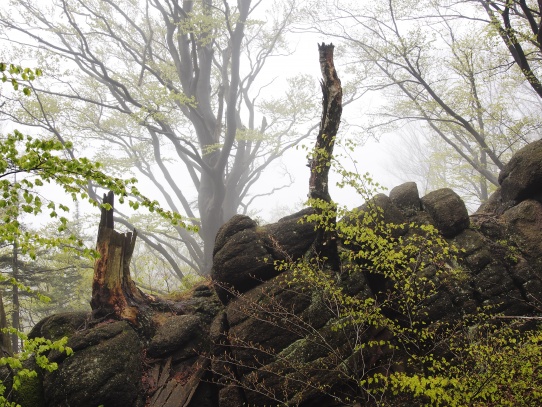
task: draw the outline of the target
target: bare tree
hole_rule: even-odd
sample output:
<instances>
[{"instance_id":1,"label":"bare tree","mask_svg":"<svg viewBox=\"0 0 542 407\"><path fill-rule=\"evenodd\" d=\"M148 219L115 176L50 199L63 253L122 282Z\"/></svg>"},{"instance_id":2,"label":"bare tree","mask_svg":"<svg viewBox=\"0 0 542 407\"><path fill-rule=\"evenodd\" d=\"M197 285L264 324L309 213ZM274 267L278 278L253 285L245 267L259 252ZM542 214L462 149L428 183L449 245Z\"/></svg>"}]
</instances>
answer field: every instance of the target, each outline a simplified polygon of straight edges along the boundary
<instances>
[{"instance_id":1,"label":"bare tree","mask_svg":"<svg viewBox=\"0 0 542 407\"><path fill-rule=\"evenodd\" d=\"M153 184L156 199L174 211L184 214L200 230L196 236L181 228L173 229L138 227L140 239L161 253L179 277L183 276L182 263L204 274L210 270L214 238L219 227L239 210L245 211L257 196L249 192L264 170L287 150L307 137L313 127L301 126L316 117L316 110L308 77L298 77L290 81L290 90L278 101L263 101L259 94L273 84L257 80L269 58L288 52L284 37L297 12L294 0L287 0L272 5L262 21L255 11L262 6L262 1L172 0L107 0L96 2L77 0L62 0L48 6L27 0L18 0L12 9L0 12L0 25L4 31L3 37L16 47L34 48L33 55L50 78L54 71L54 81L35 88L37 100L21 104L17 112L9 102L2 109L12 120L39 127L62 139L75 139L99 151L98 157L110 167L123 174L130 173ZM134 225L128 217L118 211L116 220L131 229ZM182 244L187 245L186 253L177 249ZM275 189L290 185L287 180ZM147 218L142 223L152 224L152 220Z\"/></svg>"},{"instance_id":2,"label":"bare tree","mask_svg":"<svg viewBox=\"0 0 542 407\"><path fill-rule=\"evenodd\" d=\"M357 2L314 0L306 14L311 16L310 25L315 30L332 36L344 46L344 52L350 59L355 74L364 79L360 85L365 91L384 95L386 101L371 112L370 121L364 125L364 130L378 137L386 132L400 131L406 123L421 122L427 133L444 141L449 147L450 161L459 161L475 170L475 182L469 193L483 202L498 184L497 174L513 152L535 137L540 127L539 113L529 110L534 95L525 94L524 81L513 68L506 50L487 30L487 17L477 4L466 2L431 1L424 2L389 0L374 7L366 1Z\"/></svg>"},{"instance_id":3,"label":"bare tree","mask_svg":"<svg viewBox=\"0 0 542 407\"><path fill-rule=\"evenodd\" d=\"M542 85L540 75L540 65L539 61L542 54L542 16L541 12L542 4L541 0L477 0L485 10L489 18L489 23L495 28L513 59L532 88L542 98Z\"/></svg>"}]
</instances>

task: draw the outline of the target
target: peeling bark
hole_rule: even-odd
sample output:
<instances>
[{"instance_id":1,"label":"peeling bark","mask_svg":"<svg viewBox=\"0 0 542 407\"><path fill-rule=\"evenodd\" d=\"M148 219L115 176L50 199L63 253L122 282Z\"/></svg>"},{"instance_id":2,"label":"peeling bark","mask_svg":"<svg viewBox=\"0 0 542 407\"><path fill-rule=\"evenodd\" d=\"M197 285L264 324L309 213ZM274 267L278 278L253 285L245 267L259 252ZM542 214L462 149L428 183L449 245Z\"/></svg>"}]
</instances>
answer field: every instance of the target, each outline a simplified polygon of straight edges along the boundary
<instances>
[{"instance_id":1,"label":"peeling bark","mask_svg":"<svg viewBox=\"0 0 542 407\"><path fill-rule=\"evenodd\" d=\"M102 208L96 248L100 256L95 262L94 269L93 286L91 304L94 318L112 317L118 319L126 320L135 326L140 326L141 318L141 312L145 310L149 302L148 297L137 288L130 275L130 262L134 249L137 236L137 231L122 234L114 230L113 212L114 198L113 192L109 192L104 198L103 202L112 206L109 210Z\"/></svg>"},{"instance_id":2,"label":"peeling bark","mask_svg":"<svg viewBox=\"0 0 542 407\"><path fill-rule=\"evenodd\" d=\"M333 54L334 48L333 44L327 45L323 43L319 47L319 57L321 70L323 77L321 85L323 95L322 106L322 114L319 132L317 138L310 167L309 194L309 199L318 199L333 205L328 186L328 176L336 137L339 129L342 111L342 90L341 83L334 66ZM337 239L334 226L326 230L320 230L313 246L315 254L327 259L332 268L338 267ZM337 221L333 218L332 223Z\"/></svg>"},{"instance_id":3,"label":"peeling bark","mask_svg":"<svg viewBox=\"0 0 542 407\"><path fill-rule=\"evenodd\" d=\"M309 198L314 199L321 199L327 202L331 202L328 187L328 175L336 136L339 128L342 111L342 90L341 83L334 66L333 55L334 48L333 44L327 45L323 43L319 46L320 64L323 77L321 84L323 96L323 109L319 133L317 137L313 159L310 164Z\"/></svg>"}]
</instances>

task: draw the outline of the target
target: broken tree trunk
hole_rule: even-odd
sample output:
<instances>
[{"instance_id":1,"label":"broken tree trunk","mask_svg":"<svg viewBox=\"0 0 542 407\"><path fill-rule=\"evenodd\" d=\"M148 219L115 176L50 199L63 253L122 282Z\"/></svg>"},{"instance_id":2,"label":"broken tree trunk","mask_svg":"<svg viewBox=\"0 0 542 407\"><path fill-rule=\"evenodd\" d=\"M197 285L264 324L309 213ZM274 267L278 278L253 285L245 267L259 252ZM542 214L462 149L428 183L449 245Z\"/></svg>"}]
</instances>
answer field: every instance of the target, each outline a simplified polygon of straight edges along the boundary
<instances>
[{"instance_id":1,"label":"broken tree trunk","mask_svg":"<svg viewBox=\"0 0 542 407\"><path fill-rule=\"evenodd\" d=\"M323 95L322 106L323 109L319 132L317 138L313 155L310 165L309 199L320 199L326 202L330 203L331 199L328 188L328 177L333 151L336 136L339 128L342 111L342 87L334 66L333 54L334 48L333 44L327 45L323 43L319 46L319 58L321 70L323 77L321 85Z\"/></svg>"},{"instance_id":2,"label":"broken tree trunk","mask_svg":"<svg viewBox=\"0 0 542 407\"><path fill-rule=\"evenodd\" d=\"M91 304L94 318L103 318L108 317L126 320L135 326L140 326L144 311L148 307L149 299L137 288L130 275L130 261L134 250L137 234L136 230L123 234L114 230L113 212L114 200L114 194L110 191L104 198L103 203L111 205L109 209L102 207L96 249L100 256L95 262L94 269L93 286Z\"/></svg>"},{"instance_id":3,"label":"broken tree trunk","mask_svg":"<svg viewBox=\"0 0 542 407\"><path fill-rule=\"evenodd\" d=\"M327 45L323 43L319 46L319 60L323 78L321 85L323 95L321 124L310 164L309 199L323 201L319 203L313 202L319 212L326 211L335 211L335 207L329 194L328 179L336 136L338 132L342 111L342 86L334 66L333 54L334 48L333 44ZM332 218L327 226L320 230L314 244L314 249L317 255L327 258L333 268L338 264L338 259L335 226L336 219Z\"/></svg>"}]
</instances>

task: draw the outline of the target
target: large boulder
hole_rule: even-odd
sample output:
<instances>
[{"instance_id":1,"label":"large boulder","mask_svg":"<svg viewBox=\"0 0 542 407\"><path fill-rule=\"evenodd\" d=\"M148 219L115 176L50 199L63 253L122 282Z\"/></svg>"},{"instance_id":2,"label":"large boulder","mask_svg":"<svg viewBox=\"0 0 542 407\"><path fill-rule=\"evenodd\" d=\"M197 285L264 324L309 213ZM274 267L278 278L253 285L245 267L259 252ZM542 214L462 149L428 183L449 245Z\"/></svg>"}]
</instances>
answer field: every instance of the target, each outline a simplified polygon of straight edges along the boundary
<instances>
[{"instance_id":1,"label":"large boulder","mask_svg":"<svg viewBox=\"0 0 542 407\"><path fill-rule=\"evenodd\" d=\"M422 208L418 190L416 182L407 182L395 187L390 191L389 196L392 203L407 216L411 216L419 212Z\"/></svg>"},{"instance_id":2,"label":"large boulder","mask_svg":"<svg viewBox=\"0 0 542 407\"><path fill-rule=\"evenodd\" d=\"M254 406L273 405L270 389L281 391L281 396L300 401L304 401L305 405L326 405L317 387L336 384L339 374L331 369L314 369L321 363L329 363L330 351L329 345L334 346L337 353L346 352L352 341L359 340L361 334L367 340L378 335L380 331L361 333L346 327L337 331L331 321L336 317L319 295L298 284L285 284L285 279L291 282L291 276L286 273L264 283L256 289L249 291L243 296L230 302L226 309L228 346L221 355L224 367L215 361L214 370L221 371L232 369L231 360L235 361L233 376L242 382L240 387L226 386L219 394L219 406L232 406L231 400L245 400L245 404ZM352 295L358 295L362 298L367 298L372 294L363 274L351 275L345 274L343 283L346 290ZM312 388L303 385L308 381L313 384Z\"/></svg>"},{"instance_id":3,"label":"large boulder","mask_svg":"<svg viewBox=\"0 0 542 407\"><path fill-rule=\"evenodd\" d=\"M113 406L143 406L144 404L140 398L143 358L141 341L137 334L126 321L118 321L78 332L70 337L68 344L74 351L73 355L69 357L59 355L52 357L53 361L61 362L57 370L45 375L44 382L45 403L47 406L64 407L76 406L80 407Z\"/></svg>"},{"instance_id":4,"label":"large boulder","mask_svg":"<svg viewBox=\"0 0 542 407\"><path fill-rule=\"evenodd\" d=\"M273 264L273 258L271 254L270 245L266 240L265 235L258 230L256 222L246 216L236 215L225 224L218 232L215 245L211 275L217 287L217 293L222 301L226 303L238 292L242 293L259 284L260 280L266 280L277 274Z\"/></svg>"},{"instance_id":5,"label":"large boulder","mask_svg":"<svg viewBox=\"0 0 542 407\"><path fill-rule=\"evenodd\" d=\"M166 357L171 355L173 361L175 362L197 356L197 350L202 351L204 347L206 333L203 332L203 325L200 318L196 315L174 315L163 321L156 331L148 346L147 351L148 356L154 358Z\"/></svg>"},{"instance_id":6,"label":"large boulder","mask_svg":"<svg viewBox=\"0 0 542 407\"><path fill-rule=\"evenodd\" d=\"M52 340L58 340L66 336L70 336L76 332L86 328L91 317L90 313L86 312L66 312L52 315L43 319L35 325L29 334L29 338L43 337Z\"/></svg>"},{"instance_id":7,"label":"large boulder","mask_svg":"<svg viewBox=\"0 0 542 407\"><path fill-rule=\"evenodd\" d=\"M529 144L518 151L506 165L499 175L499 182L501 186L501 194L503 202L514 202L516 203L528 198L542 199L542 139Z\"/></svg>"},{"instance_id":8,"label":"large boulder","mask_svg":"<svg viewBox=\"0 0 542 407\"><path fill-rule=\"evenodd\" d=\"M237 215L228 221L219 231L216 238L211 276L217 287L217 293L222 302L226 303L238 293L243 293L280 273L275 266L275 260L297 259L308 249L313 242L316 235L314 224L301 221L304 217L312 213L312 209L305 209L293 215L283 218L273 225L259 226L247 216Z\"/></svg>"},{"instance_id":9,"label":"large boulder","mask_svg":"<svg viewBox=\"0 0 542 407\"><path fill-rule=\"evenodd\" d=\"M292 268L275 268L275 261L309 258L317 234L313 224L301 221L314 210L306 209L271 225L260 226L247 216L236 216L220 229L216 239L212 275L215 285L207 283L194 288L189 296L153 304L160 310L151 315L148 329L131 328L125 321L92 321L87 314L61 314L47 318L36 325L31 335L57 339L67 335L75 354L69 357L52 351L49 357L60 365L57 371L39 375L36 394L41 407L81 406L218 407L280 404L327 407L345 405L329 395L336 394L343 400L356 399L357 380L368 372L388 373L408 370L412 348L401 354L401 339L367 307L366 313L347 315L341 311L340 295L323 295L316 285L300 282ZM505 316L539 316L542 298L542 216L540 160L536 158L541 147L539 142L520 151L501 176L502 186L482 209L469 218L462 200L450 188L435 191L420 199L415 183L406 183L392 190L389 197L381 194L343 219L342 222L355 222L373 206L381 209L385 222L433 224L450 243L459 249L455 257L447 263L436 261L406 262L398 266L402 277L434 283L435 291L421 302L420 322L436 333L445 322L452 327L486 307ZM381 285L374 264L364 257L365 247L342 241L337 235L340 267L320 259L309 267L299 269L317 278L325 273L333 277L333 287L351 296L347 306L370 305L384 298L382 314L408 324L387 288L387 282L410 281L391 275ZM390 245L403 245L419 228L409 227L389 241ZM363 223L362 233L370 232L371 222ZM431 344L435 357L440 357L438 344Z\"/></svg>"},{"instance_id":10,"label":"large boulder","mask_svg":"<svg viewBox=\"0 0 542 407\"><path fill-rule=\"evenodd\" d=\"M508 225L508 240L502 240L510 249L509 257L519 263L522 257L532 267L517 267L514 276L515 280L524 288L524 296L531 299L535 298L542 299L542 262L542 240L541 236L542 226L542 203L529 199L522 202L504 213L503 217ZM533 269L540 271L537 273L530 271Z\"/></svg>"},{"instance_id":11,"label":"large boulder","mask_svg":"<svg viewBox=\"0 0 542 407\"><path fill-rule=\"evenodd\" d=\"M457 194L452 190L448 188L444 188L429 193L421 199L424 210L431 216L437 229L446 237L453 237L468 227L470 222L468 213L465 204Z\"/></svg>"},{"instance_id":12,"label":"large boulder","mask_svg":"<svg viewBox=\"0 0 542 407\"><path fill-rule=\"evenodd\" d=\"M408 233L408 222L404 212L399 209L387 195L381 193L376 195L362 205L356 208L350 212L340 221L347 225L353 225L366 223L370 224L374 221L375 215L384 224L402 225L402 227L394 229L392 233L395 238Z\"/></svg>"}]
</instances>

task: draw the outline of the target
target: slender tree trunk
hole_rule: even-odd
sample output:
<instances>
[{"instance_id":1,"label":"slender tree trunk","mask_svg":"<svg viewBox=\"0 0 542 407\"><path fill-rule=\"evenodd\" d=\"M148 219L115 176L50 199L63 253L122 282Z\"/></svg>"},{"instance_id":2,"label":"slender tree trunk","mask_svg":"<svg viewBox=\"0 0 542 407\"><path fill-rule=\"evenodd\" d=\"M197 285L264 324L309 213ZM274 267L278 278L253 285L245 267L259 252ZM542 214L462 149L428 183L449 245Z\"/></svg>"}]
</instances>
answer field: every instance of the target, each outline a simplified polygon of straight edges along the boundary
<instances>
[{"instance_id":1,"label":"slender tree trunk","mask_svg":"<svg viewBox=\"0 0 542 407\"><path fill-rule=\"evenodd\" d=\"M97 241L97 248L100 258L96 260L94 267L93 287L91 305L93 312L93 317L98 318L108 317L126 320L136 327L141 326L143 314L148 307L149 299L135 285L130 276L130 262L136 242L137 231L122 234L114 230L113 213L114 198L113 193L109 191L109 195L104 195L104 203L112 206L109 210L102 208L101 217Z\"/></svg>"},{"instance_id":2,"label":"slender tree trunk","mask_svg":"<svg viewBox=\"0 0 542 407\"><path fill-rule=\"evenodd\" d=\"M9 334L5 331L8 327L6 314L3 301L3 296L0 290L0 329L2 330L0 333L0 345L1 357L12 354L12 347L11 340Z\"/></svg>"},{"instance_id":3,"label":"slender tree trunk","mask_svg":"<svg viewBox=\"0 0 542 407\"><path fill-rule=\"evenodd\" d=\"M12 286L12 327L18 331L20 330L20 307L18 286L14 283ZM18 246L16 240L13 244L12 267L12 276L15 282L18 282L19 276L18 251ZM14 332L11 336L12 345L12 349L14 353L19 353L19 336Z\"/></svg>"},{"instance_id":4,"label":"slender tree trunk","mask_svg":"<svg viewBox=\"0 0 542 407\"><path fill-rule=\"evenodd\" d=\"M342 87L334 66L333 54L334 48L333 44L327 45L323 43L319 46L319 59L323 78L321 85L323 95L322 108L322 115L319 133L316 141L312 160L310 164L309 198L323 201L331 205L330 210L334 210L334 205L329 194L328 181L328 176L332 158L335 140L339 128L342 111ZM332 224L329 231L321 230L314 245L316 254L327 258L333 267L338 260L336 234Z\"/></svg>"},{"instance_id":5,"label":"slender tree trunk","mask_svg":"<svg viewBox=\"0 0 542 407\"><path fill-rule=\"evenodd\" d=\"M310 165L311 174L309 184L309 198L314 199L321 199L327 202L331 202L328 186L328 177L333 151L336 136L339 128L342 111L342 90L341 83L335 70L333 56L334 48L333 44L323 44L319 46L320 64L323 77L321 85L323 95L322 106L322 115L319 133L316 141L313 159Z\"/></svg>"},{"instance_id":6,"label":"slender tree trunk","mask_svg":"<svg viewBox=\"0 0 542 407\"><path fill-rule=\"evenodd\" d=\"M487 178L481 176L480 181L480 199L482 203L487 201L489 197L488 184ZM481 153L480 158L480 162L481 166L485 169L487 169L487 156L486 152L482 150Z\"/></svg>"}]
</instances>

